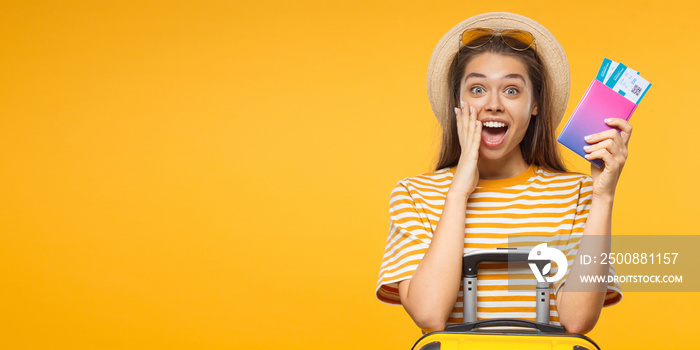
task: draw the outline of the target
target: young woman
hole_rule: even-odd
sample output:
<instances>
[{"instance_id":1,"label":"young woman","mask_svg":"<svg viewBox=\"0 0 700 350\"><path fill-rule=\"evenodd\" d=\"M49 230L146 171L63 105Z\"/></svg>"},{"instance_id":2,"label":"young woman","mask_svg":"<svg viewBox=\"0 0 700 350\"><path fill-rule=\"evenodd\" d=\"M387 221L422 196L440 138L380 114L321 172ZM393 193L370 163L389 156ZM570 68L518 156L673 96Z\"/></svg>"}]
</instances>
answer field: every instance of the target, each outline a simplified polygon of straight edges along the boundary
<instances>
[{"instance_id":1,"label":"young woman","mask_svg":"<svg viewBox=\"0 0 700 350\"><path fill-rule=\"evenodd\" d=\"M467 19L450 30L440 41L433 52L428 73L428 92L432 108L443 129L441 151L435 171L400 180L392 192L390 205L391 223L376 294L381 301L402 304L417 325L425 331L442 330L448 324L462 321L461 258L468 250L506 247L511 237L547 235L546 240L567 254L569 265L565 277L556 283L551 293L550 322L564 326L570 332L585 333L594 328L603 307L619 302L622 295L618 283L596 283L583 286L578 276L615 274L610 265L581 265L575 255L584 253L593 256L610 251L609 240L590 240L585 237L610 237L612 208L616 184L627 157L632 126L621 118L606 121L612 129L588 137L588 159L603 159L604 168L591 167L592 177L567 172L557 151L554 130L564 113L569 95L569 71L567 59L559 43L547 29L531 19L510 13L487 13ZM477 286L477 318L521 318L535 320L535 291L509 287L505 267L501 264L491 264L480 268ZM515 278L535 280L529 268Z\"/></svg>"}]
</instances>

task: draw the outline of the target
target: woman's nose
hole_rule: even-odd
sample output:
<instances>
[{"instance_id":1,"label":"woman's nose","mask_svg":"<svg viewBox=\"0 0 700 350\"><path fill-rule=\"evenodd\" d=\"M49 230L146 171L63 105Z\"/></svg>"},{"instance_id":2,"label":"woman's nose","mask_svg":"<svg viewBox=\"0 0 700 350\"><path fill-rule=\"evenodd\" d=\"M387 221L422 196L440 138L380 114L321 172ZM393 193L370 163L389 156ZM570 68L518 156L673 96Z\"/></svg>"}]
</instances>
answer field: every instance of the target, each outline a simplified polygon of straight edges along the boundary
<instances>
[{"instance_id":1,"label":"woman's nose","mask_svg":"<svg viewBox=\"0 0 700 350\"><path fill-rule=\"evenodd\" d=\"M501 112L504 110L503 103L502 105L500 94L496 93L490 93L487 102L484 107L485 110L493 112Z\"/></svg>"}]
</instances>

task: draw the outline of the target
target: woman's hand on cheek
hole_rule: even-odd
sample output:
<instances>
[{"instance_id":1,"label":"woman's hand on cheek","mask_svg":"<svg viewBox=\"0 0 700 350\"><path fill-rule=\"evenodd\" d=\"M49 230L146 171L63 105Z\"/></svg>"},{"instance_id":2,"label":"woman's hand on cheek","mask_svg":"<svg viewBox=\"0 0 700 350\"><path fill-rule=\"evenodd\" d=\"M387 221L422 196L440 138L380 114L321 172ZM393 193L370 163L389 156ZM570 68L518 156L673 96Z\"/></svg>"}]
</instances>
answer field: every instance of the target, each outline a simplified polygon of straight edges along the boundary
<instances>
[{"instance_id":1,"label":"woman's hand on cheek","mask_svg":"<svg viewBox=\"0 0 700 350\"><path fill-rule=\"evenodd\" d=\"M602 159L605 165L599 168L591 164L591 172L593 180L593 196L613 199L616 186L625 163L628 156L628 146L633 126L623 119L615 118L610 118L605 120L607 125L619 129L620 133L615 129L608 130L587 136L586 140L590 145L583 149L588 153L586 159L590 160L595 159Z\"/></svg>"},{"instance_id":2,"label":"woman's hand on cheek","mask_svg":"<svg viewBox=\"0 0 700 350\"><path fill-rule=\"evenodd\" d=\"M455 108L458 135L461 148L461 154L453 182L454 189L468 195L475 190L479 178L478 165L479 148L481 143L481 131L482 125L477 119L477 113L476 109L461 100L461 108Z\"/></svg>"}]
</instances>

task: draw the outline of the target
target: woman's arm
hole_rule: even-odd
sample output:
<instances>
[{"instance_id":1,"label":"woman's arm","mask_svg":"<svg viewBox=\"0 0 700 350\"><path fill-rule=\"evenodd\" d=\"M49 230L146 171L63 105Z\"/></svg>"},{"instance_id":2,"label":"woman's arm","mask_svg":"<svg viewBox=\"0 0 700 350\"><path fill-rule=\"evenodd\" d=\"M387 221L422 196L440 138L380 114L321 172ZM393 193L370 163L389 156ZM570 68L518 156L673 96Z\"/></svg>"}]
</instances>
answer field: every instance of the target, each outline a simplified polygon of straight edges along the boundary
<instances>
[{"instance_id":1,"label":"woman's arm","mask_svg":"<svg viewBox=\"0 0 700 350\"><path fill-rule=\"evenodd\" d=\"M429 247L410 280L405 280L399 283L399 293L402 304L417 325L425 331L434 331L443 330L456 301L459 290L461 278L461 266L464 247L466 196L448 192L443 211Z\"/></svg>"},{"instance_id":2,"label":"woman's arm","mask_svg":"<svg viewBox=\"0 0 700 350\"><path fill-rule=\"evenodd\" d=\"M580 276L607 276L610 268L605 264L591 264L581 265L579 259L574 260L566 281L559 290L557 294L557 308L560 323L570 332L584 334L592 330L597 322L604 302L607 289L607 282L589 282L584 285L580 280ZM610 247L612 200L593 199L588 215L582 238L580 241L577 255L599 256L603 253L610 253Z\"/></svg>"},{"instance_id":3,"label":"woman's arm","mask_svg":"<svg viewBox=\"0 0 700 350\"><path fill-rule=\"evenodd\" d=\"M603 253L610 253L610 244L613 202L616 185L628 155L628 145L633 126L623 119L612 118L605 121L608 125L620 129L620 133L615 130L610 130L592 135L586 140L592 145L586 148L587 159L603 159L605 165L600 169L591 165L593 181L593 190L592 201L578 250L578 255L599 256ZM580 276L588 275L607 276L609 272L609 266L605 264L593 264L583 265L575 258L566 281L557 294L557 308L561 323L570 333L586 333L593 329L600 315L604 302L607 289L607 282L594 282L581 283Z\"/></svg>"},{"instance_id":4,"label":"woman's arm","mask_svg":"<svg viewBox=\"0 0 700 350\"><path fill-rule=\"evenodd\" d=\"M478 151L481 140L481 123L477 121L475 111L469 107L469 114L462 101L462 109L455 109L462 153L451 185L446 196L444 207L430 244L411 279L399 282L399 294L402 304L417 325L424 330L429 331L443 330L456 301L460 287L462 258L464 253L465 225L467 199L474 190L478 181Z\"/></svg>"}]
</instances>

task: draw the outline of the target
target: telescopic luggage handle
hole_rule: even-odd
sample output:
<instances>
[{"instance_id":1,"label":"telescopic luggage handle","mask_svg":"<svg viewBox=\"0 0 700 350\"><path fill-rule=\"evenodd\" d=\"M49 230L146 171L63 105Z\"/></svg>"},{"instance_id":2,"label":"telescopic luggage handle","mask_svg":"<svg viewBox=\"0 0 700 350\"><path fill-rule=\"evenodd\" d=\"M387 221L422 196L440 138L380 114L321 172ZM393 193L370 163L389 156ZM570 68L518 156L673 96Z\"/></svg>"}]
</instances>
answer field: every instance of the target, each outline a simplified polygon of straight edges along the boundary
<instances>
[{"instance_id":1,"label":"telescopic luggage handle","mask_svg":"<svg viewBox=\"0 0 700 350\"><path fill-rule=\"evenodd\" d=\"M483 262L527 262L528 260L529 251L521 250L514 248L495 248L497 249L483 250L477 250L465 254L463 258L462 271L463 276L476 276L479 264Z\"/></svg>"},{"instance_id":2,"label":"telescopic luggage handle","mask_svg":"<svg viewBox=\"0 0 700 350\"><path fill-rule=\"evenodd\" d=\"M463 281L463 322L476 322L476 289L478 267L481 262L507 262L516 263L520 262L524 263L528 262L529 250L525 250L514 248L498 248L487 250L478 250L470 252L464 255L462 267ZM549 324L549 306L550 302L549 293L549 283L545 282L538 282L536 290L537 294L536 305L536 320L538 323ZM536 264L541 271L548 261L537 260L531 262Z\"/></svg>"}]
</instances>

